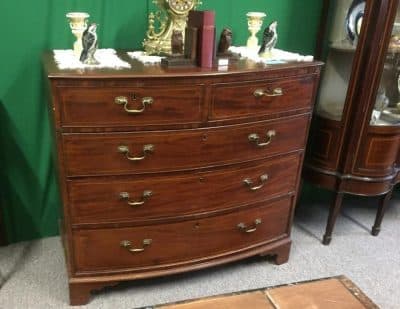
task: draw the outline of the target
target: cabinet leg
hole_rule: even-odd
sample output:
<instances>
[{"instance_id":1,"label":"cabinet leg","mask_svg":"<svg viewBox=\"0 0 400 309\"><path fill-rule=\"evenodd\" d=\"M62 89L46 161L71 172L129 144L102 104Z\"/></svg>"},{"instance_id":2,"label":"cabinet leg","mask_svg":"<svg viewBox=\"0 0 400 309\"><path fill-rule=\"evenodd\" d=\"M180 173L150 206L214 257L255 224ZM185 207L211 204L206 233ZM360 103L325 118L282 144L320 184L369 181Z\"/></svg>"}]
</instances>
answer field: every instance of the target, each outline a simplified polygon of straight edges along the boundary
<instances>
[{"instance_id":1,"label":"cabinet leg","mask_svg":"<svg viewBox=\"0 0 400 309\"><path fill-rule=\"evenodd\" d=\"M374 236L376 236L379 234L382 221L383 217L388 205L392 195L393 189L381 197L374 224L372 228L371 234Z\"/></svg>"},{"instance_id":2,"label":"cabinet leg","mask_svg":"<svg viewBox=\"0 0 400 309\"><path fill-rule=\"evenodd\" d=\"M335 197L332 203L330 208L325 234L324 234L322 243L325 245L329 245L331 241L332 237L332 232L338 215L342 206L342 203L344 194L336 192Z\"/></svg>"},{"instance_id":3,"label":"cabinet leg","mask_svg":"<svg viewBox=\"0 0 400 309\"><path fill-rule=\"evenodd\" d=\"M70 305L73 306L85 305L89 302L91 295L91 291L98 290L99 290L107 286L112 286L117 284L120 282L116 281L118 282L111 282L89 283L77 283L73 282L73 283L69 282L69 287Z\"/></svg>"},{"instance_id":4,"label":"cabinet leg","mask_svg":"<svg viewBox=\"0 0 400 309\"><path fill-rule=\"evenodd\" d=\"M288 261L290 252L291 245L291 241L289 240L288 240L278 247L259 254L259 256L264 257L268 256L274 259L276 264L279 265L286 263Z\"/></svg>"},{"instance_id":5,"label":"cabinet leg","mask_svg":"<svg viewBox=\"0 0 400 309\"><path fill-rule=\"evenodd\" d=\"M278 265L284 264L284 263L288 262L290 251L291 246L291 242L288 243L282 246L277 250L275 259L275 263Z\"/></svg>"},{"instance_id":6,"label":"cabinet leg","mask_svg":"<svg viewBox=\"0 0 400 309\"><path fill-rule=\"evenodd\" d=\"M69 289L70 305L72 306L85 305L89 302L91 294L92 287L90 285L86 284L80 284L70 283L69 285Z\"/></svg>"}]
</instances>

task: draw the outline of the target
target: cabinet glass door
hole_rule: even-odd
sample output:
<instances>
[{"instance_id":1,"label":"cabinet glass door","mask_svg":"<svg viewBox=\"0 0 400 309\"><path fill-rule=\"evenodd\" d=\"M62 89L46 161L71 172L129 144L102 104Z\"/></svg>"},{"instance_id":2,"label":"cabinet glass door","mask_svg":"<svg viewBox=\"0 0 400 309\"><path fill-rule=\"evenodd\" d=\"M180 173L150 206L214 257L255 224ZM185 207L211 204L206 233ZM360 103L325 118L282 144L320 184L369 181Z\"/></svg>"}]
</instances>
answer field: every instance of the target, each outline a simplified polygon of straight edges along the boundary
<instances>
[{"instance_id":1,"label":"cabinet glass door","mask_svg":"<svg viewBox=\"0 0 400 309\"><path fill-rule=\"evenodd\" d=\"M398 7L397 11L397 15L392 29L392 33L388 49L386 53L386 57L378 91L373 111L372 112L370 124L376 126L380 125L387 126L400 126L400 49L400 10Z\"/></svg>"},{"instance_id":2,"label":"cabinet glass door","mask_svg":"<svg viewBox=\"0 0 400 309\"><path fill-rule=\"evenodd\" d=\"M328 55L326 61L325 69L321 84L318 101L316 107L316 114L321 117L337 121L341 121L352 69L354 57L357 46L361 28L366 2L365 0L336 0L331 2L327 34L328 34Z\"/></svg>"}]
</instances>

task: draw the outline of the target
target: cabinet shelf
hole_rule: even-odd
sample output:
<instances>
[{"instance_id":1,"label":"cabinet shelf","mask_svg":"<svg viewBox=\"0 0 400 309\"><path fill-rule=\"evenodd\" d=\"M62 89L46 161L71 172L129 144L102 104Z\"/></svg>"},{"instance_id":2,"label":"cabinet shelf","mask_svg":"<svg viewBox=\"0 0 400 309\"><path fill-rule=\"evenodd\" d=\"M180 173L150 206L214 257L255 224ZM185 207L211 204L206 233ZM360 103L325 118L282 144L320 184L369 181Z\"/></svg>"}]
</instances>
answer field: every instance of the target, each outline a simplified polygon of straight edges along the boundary
<instances>
[{"instance_id":1,"label":"cabinet shelf","mask_svg":"<svg viewBox=\"0 0 400 309\"><path fill-rule=\"evenodd\" d=\"M398 126L400 125L400 110L397 108L388 108L382 111L380 119L382 123L387 123L387 125Z\"/></svg>"}]
</instances>

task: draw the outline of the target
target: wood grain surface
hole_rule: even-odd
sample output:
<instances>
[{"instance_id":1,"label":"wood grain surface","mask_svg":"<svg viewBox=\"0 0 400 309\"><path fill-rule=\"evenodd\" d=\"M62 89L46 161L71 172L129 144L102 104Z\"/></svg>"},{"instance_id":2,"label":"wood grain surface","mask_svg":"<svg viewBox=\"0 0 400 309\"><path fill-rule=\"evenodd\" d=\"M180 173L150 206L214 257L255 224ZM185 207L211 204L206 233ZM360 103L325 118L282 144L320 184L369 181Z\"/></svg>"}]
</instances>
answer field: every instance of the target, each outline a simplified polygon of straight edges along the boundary
<instances>
[{"instance_id":1,"label":"wood grain surface","mask_svg":"<svg viewBox=\"0 0 400 309\"><path fill-rule=\"evenodd\" d=\"M272 255L278 265L288 261L291 246L290 231L313 104L319 79L321 62L293 63L269 66L242 59L231 63L226 70L193 68L177 69L147 66L126 58L121 51L119 56L132 64L132 70L59 70L50 55L45 55L44 62L50 83L51 95L50 110L53 122L57 148L57 162L63 206L63 237L67 260L71 304L77 305L89 302L91 291L126 280L148 278L204 268L234 261L255 255ZM134 114L130 110L143 110Z\"/></svg>"}]
</instances>

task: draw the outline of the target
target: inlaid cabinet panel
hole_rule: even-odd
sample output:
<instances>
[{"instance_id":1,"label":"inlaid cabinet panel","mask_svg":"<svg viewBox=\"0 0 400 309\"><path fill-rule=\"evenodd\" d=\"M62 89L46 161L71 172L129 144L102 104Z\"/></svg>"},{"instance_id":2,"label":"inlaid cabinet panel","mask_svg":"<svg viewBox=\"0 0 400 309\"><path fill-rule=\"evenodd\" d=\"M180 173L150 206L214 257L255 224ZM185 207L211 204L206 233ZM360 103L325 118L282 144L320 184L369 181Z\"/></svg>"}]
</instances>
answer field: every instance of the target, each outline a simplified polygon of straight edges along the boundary
<instances>
[{"instance_id":1,"label":"inlaid cabinet panel","mask_svg":"<svg viewBox=\"0 0 400 309\"><path fill-rule=\"evenodd\" d=\"M260 207L246 209L225 215L196 220L188 220L184 222L115 229L80 230L74 233L74 241L76 265L76 272L108 270L116 270L133 268L138 269L159 268L166 264L192 262L196 259L201 259L205 257L211 257L223 253L232 252L267 242L286 235L290 216L290 198L285 199Z\"/></svg>"},{"instance_id":2,"label":"inlaid cabinet panel","mask_svg":"<svg viewBox=\"0 0 400 309\"><path fill-rule=\"evenodd\" d=\"M116 127L117 126L127 126L194 123L199 123L201 119L202 102L204 89L203 85L195 85L191 86L186 86L128 87L99 88L93 87L66 87L58 89L61 103L61 125L66 126L81 126L85 127L106 126Z\"/></svg>"},{"instance_id":3,"label":"inlaid cabinet panel","mask_svg":"<svg viewBox=\"0 0 400 309\"><path fill-rule=\"evenodd\" d=\"M238 118L252 116L257 116L265 114L272 114L287 111L311 108L313 89L315 86L315 76L307 76L302 78L298 78L277 80L270 80L251 82L240 82L225 84L218 84L213 86L212 106L210 119Z\"/></svg>"},{"instance_id":4,"label":"inlaid cabinet panel","mask_svg":"<svg viewBox=\"0 0 400 309\"><path fill-rule=\"evenodd\" d=\"M132 180L128 177L103 180L73 180L68 183L69 198L73 224L144 221L152 219L170 218L221 210L270 199L277 196L294 192L301 157L297 154L276 159L270 159L259 161L255 164L214 171L192 173L176 176L162 176L136 177Z\"/></svg>"},{"instance_id":5,"label":"inlaid cabinet panel","mask_svg":"<svg viewBox=\"0 0 400 309\"><path fill-rule=\"evenodd\" d=\"M396 161L398 153L400 139L400 135L370 133L365 138L363 147L360 150L358 154L357 163L354 170L355 173L362 173L365 177L370 176L382 176L380 177L388 176L392 176L393 173L397 173L396 168Z\"/></svg>"},{"instance_id":6,"label":"inlaid cabinet panel","mask_svg":"<svg viewBox=\"0 0 400 309\"><path fill-rule=\"evenodd\" d=\"M131 174L180 170L235 163L263 158L269 156L303 149L309 120L308 115L304 115L299 117L240 125L206 129L170 131L130 133L84 134L69 134L63 136L63 144L67 174L71 176L102 175L111 174Z\"/></svg>"}]
</instances>

